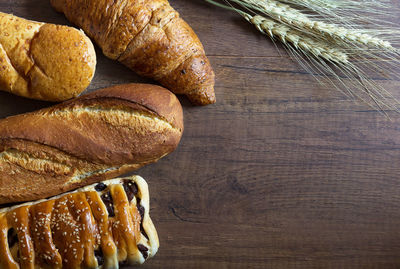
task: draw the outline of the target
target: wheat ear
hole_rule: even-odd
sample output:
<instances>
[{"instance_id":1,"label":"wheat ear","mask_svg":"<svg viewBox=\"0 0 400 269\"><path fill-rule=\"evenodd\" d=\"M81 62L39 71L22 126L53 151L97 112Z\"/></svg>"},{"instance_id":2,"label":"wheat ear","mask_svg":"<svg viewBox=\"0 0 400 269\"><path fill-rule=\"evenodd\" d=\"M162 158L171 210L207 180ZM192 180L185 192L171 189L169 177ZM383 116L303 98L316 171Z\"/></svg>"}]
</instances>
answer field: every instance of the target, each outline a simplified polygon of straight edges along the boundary
<instances>
[{"instance_id":1,"label":"wheat ear","mask_svg":"<svg viewBox=\"0 0 400 269\"><path fill-rule=\"evenodd\" d=\"M383 108L387 108L397 110L397 101L392 102L382 101L386 98L381 93L391 96L387 91L373 82L368 80L366 74L359 68L349 61L348 55L339 48L336 48L330 44L307 35L297 30L280 23L259 15L252 16L242 11L241 15L261 32L273 39L279 39L288 49L290 55L316 78L318 82L323 83L317 76L314 71L326 77L331 85L348 96L353 97L355 96L374 108L378 108L379 111L383 111ZM346 77L356 78L352 83L346 84L338 74L334 68L339 68ZM367 101L364 95L368 96L373 102L375 106ZM324 60L332 64L331 66L327 65ZM336 83L330 77L336 78ZM308 61L304 61L304 55ZM357 89L361 91L354 91Z\"/></svg>"},{"instance_id":2,"label":"wheat ear","mask_svg":"<svg viewBox=\"0 0 400 269\"><path fill-rule=\"evenodd\" d=\"M311 37L306 36L299 31L295 29L290 28L287 26L266 18L259 15L252 16L248 14L244 14L244 18L251 23L261 32L267 35L272 39L277 38L285 45L291 45L298 50L308 52L315 57L319 58L319 57L331 62L342 63L348 63L348 56L342 51L336 48L329 46L325 43L314 39Z\"/></svg>"},{"instance_id":3,"label":"wheat ear","mask_svg":"<svg viewBox=\"0 0 400 269\"><path fill-rule=\"evenodd\" d=\"M399 102L388 92L382 87L369 78L365 71L370 70L374 70L379 72L386 71L399 62L392 58L379 57L379 52L387 52L387 49L368 50L358 47L354 42L350 42L346 46L345 42L339 42L335 39L327 38L323 35L314 33L308 29L301 30L289 23L282 23L282 19L275 21L274 18L269 19L261 15L266 13L262 10L259 15L252 12L261 9L253 4L249 4L250 0L225 0L225 4L211 0L204 0L207 2L220 7L237 12L253 25L261 32L268 36L273 40L279 39L285 46L289 54L307 71L319 82L323 84L327 82L338 90L350 97L356 97L363 101L370 106L385 114L385 109L388 109L400 112L398 108ZM380 65L376 65L370 60L369 56L376 56L371 59L383 60L384 65L388 59L392 64L386 65L390 68L385 68ZM243 10L233 6L230 1L239 4ZM354 61L354 56L361 61ZM287 0L290 1L300 1L298 0ZM305 16L301 12L301 16Z\"/></svg>"},{"instance_id":4,"label":"wheat ear","mask_svg":"<svg viewBox=\"0 0 400 269\"><path fill-rule=\"evenodd\" d=\"M274 0L232 0L230 1L235 2L248 8L254 9L267 15L277 21L283 23L300 31L309 30L307 31L313 33L317 36L322 36L336 40L344 41L343 43L345 46L346 42L360 46L371 47L383 49L390 51L396 51L389 42L359 31L354 29L349 29L333 24L312 20L306 15L299 11L287 5Z\"/></svg>"},{"instance_id":5,"label":"wheat ear","mask_svg":"<svg viewBox=\"0 0 400 269\"><path fill-rule=\"evenodd\" d=\"M236 8L221 4L212 0L205 0L205 1L217 6L237 12L245 18L249 22L255 26L260 32L265 34L272 39L278 38L284 45L288 47L290 46L301 51L310 53L312 55L316 58L323 58L329 62L346 64L349 63L347 54L339 49L328 45L326 42L318 40L306 35L300 31L291 28L285 25L259 15L252 16L249 14Z\"/></svg>"},{"instance_id":6,"label":"wheat ear","mask_svg":"<svg viewBox=\"0 0 400 269\"><path fill-rule=\"evenodd\" d=\"M339 7L337 4L337 1L323 0L280 0L280 1L285 3L292 4L305 7L316 7L328 9L335 9Z\"/></svg>"}]
</instances>

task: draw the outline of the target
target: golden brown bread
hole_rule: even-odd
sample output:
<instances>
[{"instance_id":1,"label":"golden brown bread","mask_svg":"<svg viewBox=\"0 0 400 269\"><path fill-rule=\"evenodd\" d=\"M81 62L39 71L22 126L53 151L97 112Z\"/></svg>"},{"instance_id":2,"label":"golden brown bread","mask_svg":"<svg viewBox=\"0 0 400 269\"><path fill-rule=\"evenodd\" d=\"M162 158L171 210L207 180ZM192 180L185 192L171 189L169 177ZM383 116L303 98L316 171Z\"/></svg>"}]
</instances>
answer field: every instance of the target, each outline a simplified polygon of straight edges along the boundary
<instances>
[{"instance_id":1,"label":"golden brown bread","mask_svg":"<svg viewBox=\"0 0 400 269\"><path fill-rule=\"evenodd\" d=\"M85 31L100 46L107 57L119 61L141 75L153 78L175 93L187 95L194 104L205 105L215 103L214 84L214 73L200 41L191 28L169 4L167 0L51 0L51 3L56 10L64 13L67 18Z\"/></svg>"},{"instance_id":2,"label":"golden brown bread","mask_svg":"<svg viewBox=\"0 0 400 269\"><path fill-rule=\"evenodd\" d=\"M29 21L12 15L0 12L0 89L11 93L29 98L51 101L62 101L75 97L88 87L95 73L96 57L93 45L89 39L83 32L71 27Z\"/></svg>"},{"instance_id":3,"label":"golden brown bread","mask_svg":"<svg viewBox=\"0 0 400 269\"><path fill-rule=\"evenodd\" d=\"M159 86L140 84L127 84L96 91L49 108L0 120L0 203L34 200L51 196L85 185L120 175L156 161L174 150L180 141L183 130L183 122L182 107L174 94Z\"/></svg>"},{"instance_id":4,"label":"golden brown bread","mask_svg":"<svg viewBox=\"0 0 400 269\"><path fill-rule=\"evenodd\" d=\"M136 176L123 179L114 179L90 186L46 200L31 202L13 207L0 210L0 268L5 269L32 268L92 268L115 269L119 267L119 263L130 264L142 264L147 258L155 255L159 246L158 236L149 214L149 194L147 185L143 178Z\"/></svg>"}]
</instances>

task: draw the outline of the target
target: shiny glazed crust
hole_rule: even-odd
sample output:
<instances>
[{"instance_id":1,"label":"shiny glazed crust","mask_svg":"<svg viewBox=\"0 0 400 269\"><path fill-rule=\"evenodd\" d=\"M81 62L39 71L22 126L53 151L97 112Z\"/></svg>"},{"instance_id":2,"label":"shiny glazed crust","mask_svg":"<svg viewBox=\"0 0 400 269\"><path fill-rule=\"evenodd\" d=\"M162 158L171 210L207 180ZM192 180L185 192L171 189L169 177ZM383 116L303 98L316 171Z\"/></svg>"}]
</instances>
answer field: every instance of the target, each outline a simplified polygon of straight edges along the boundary
<instances>
[{"instance_id":1,"label":"shiny glazed crust","mask_svg":"<svg viewBox=\"0 0 400 269\"><path fill-rule=\"evenodd\" d=\"M51 3L56 10L64 13L67 18L85 31L100 46L107 57L119 61L139 74L148 77L153 78L175 93L187 95L193 104L204 105L215 103L214 84L214 73L200 41L192 29L169 4L167 0L51 0Z\"/></svg>"},{"instance_id":2,"label":"shiny glazed crust","mask_svg":"<svg viewBox=\"0 0 400 269\"><path fill-rule=\"evenodd\" d=\"M51 101L63 101L77 96L88 87L95 73L96 57L95 51L92 43L84 33L74 28L58 25L41 23L27 20L8 14L0 12L0 89L18 95L29 98Z\"/></svg>"},{"instance_id":3,"label":"shiny glazed crust","mask_svg":"<svg viewBox=\"0 0 400 269\"><path fill-rule=\"evenodd\" d=\"M146 259L155 255L159 246L158 236L149 215L149 197L148 186L144 179L138 176L123 179L119 178L92 185L45 200L36 201L0 210L0 269L27 268L118 268L120 263L127 264L142 264Z\"/></svg>"},{"instance_id":4,"label":"shiny glazed crust","mask_svg":"<svg viewBox=\"0 0 400 269\"><path fill-rule=\"evenodd\" d=\"M0 203L5 203L35 200L52 196L96 182L115 177L156 161L175 150L181 138L183 130L183 119L182 108L176 96L162 87L143 84L127 84L96 91L72 100L34 112L15 116L0 120Z\"/></svg>"}]
</instances>

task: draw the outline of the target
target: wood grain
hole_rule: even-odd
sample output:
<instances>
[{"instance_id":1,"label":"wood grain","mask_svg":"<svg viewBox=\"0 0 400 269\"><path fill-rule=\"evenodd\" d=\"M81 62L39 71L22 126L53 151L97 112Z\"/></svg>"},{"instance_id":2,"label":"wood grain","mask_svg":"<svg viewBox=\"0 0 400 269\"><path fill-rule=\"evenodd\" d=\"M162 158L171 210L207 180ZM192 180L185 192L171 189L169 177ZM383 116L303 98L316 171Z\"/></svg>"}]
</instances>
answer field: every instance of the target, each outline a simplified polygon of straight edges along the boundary
<instances>
[{"instance_id":1,"label":"wood grain","mask_svg":"<svg viewBox=\"0 0 400 269\"><path fill-rule=\"evenodd\" d=\"M192 26L202 41L216 72L217 105L193 108L185 98L181 98L185 112L185 133L178 150L156 164L146 167L137 172L147 179L150 187L152 217L159 233L161 246L158 255L142 268L400 268L400 115L389 112L390 120L363 104L353 101L333 89L322 87L288 58L284 52L279 53L273 44L236 15L207 5L201 0L171 0L171 3ZM53 11L47 0L0 0L0 10L31 19L70 25L63 16ZM105 58L98 49L97 73L89 91L125 82L152 82L136 75L121 65ZM0 93L0 117L33 110L51 104L29 100ZM400 99L400 81L379 80L391 92ZM393 1L393 5L399 6L399 1Z\"/></svg>"}]
</instances>

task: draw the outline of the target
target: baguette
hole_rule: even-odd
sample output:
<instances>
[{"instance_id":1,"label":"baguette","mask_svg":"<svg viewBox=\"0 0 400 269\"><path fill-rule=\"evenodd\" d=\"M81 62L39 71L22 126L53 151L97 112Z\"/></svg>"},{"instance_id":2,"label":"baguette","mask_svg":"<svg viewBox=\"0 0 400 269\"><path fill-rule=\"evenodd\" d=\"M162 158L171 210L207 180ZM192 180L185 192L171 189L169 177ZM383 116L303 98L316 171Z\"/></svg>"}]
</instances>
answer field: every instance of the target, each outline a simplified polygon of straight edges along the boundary
<instances>
[{"instance_id":1,"label":"baguette","mask_svg":"<svg viewBox=\"0 0 400 269\"><path fill-rule=\"evenodd\" d=\"M110 180L82 188L75 191L45 200L36 201L0 210L0 268L5 269L30 268L118 268L120 263L129 264L142 264L146 259L155 255L159 246L158 236L149 214L149 196L147 184L139 175L128 178Z\"/></svg>"},{"instance_id":2,"label":"baguette","mask_svg":"<svg viewBox=\"0 0 400 269\"><path fill-rule=\"evenodd\" d=\"M26 20L12 15L0 12L0 89L17 95L29 98L50 101L63 101L75 97L87 88L91 81L95 71L96 57L93 45L90 40L82 31L69 27Z\"/></svg>"},{"instance_id":3,"label":"baguette","mask_svg":"<svg viewBox=\"0 0 400 269\"><path fill-rule=\"evenodd\" d=\"M114 177L129 172L156 161L174 150L180 141L183 130L183 122L182 107L174 94L159 86L140 84L127 84L96 91L72 100L34 112L10 117L0 121L0 203L5 203L34 200L56 195L82 186Z\"/></svg>"},{"instance_id":4,"label":"baguette","mask_svg":"<svg viewBox=\"0 0 400 269\"><path fill-rule=\"evenodd\" d=\"M200 105L207 105L215 102L214 85L214 73L200 41L192 29L169 4L167 0L118 0L114 1L106 0L51 0L51 4L58 11L64 13L68 20L82 28L99 46L107 57L119 61L140 75L153 78L175 93L187 95L192 103Z\"/></svg>"}]
</instances>

